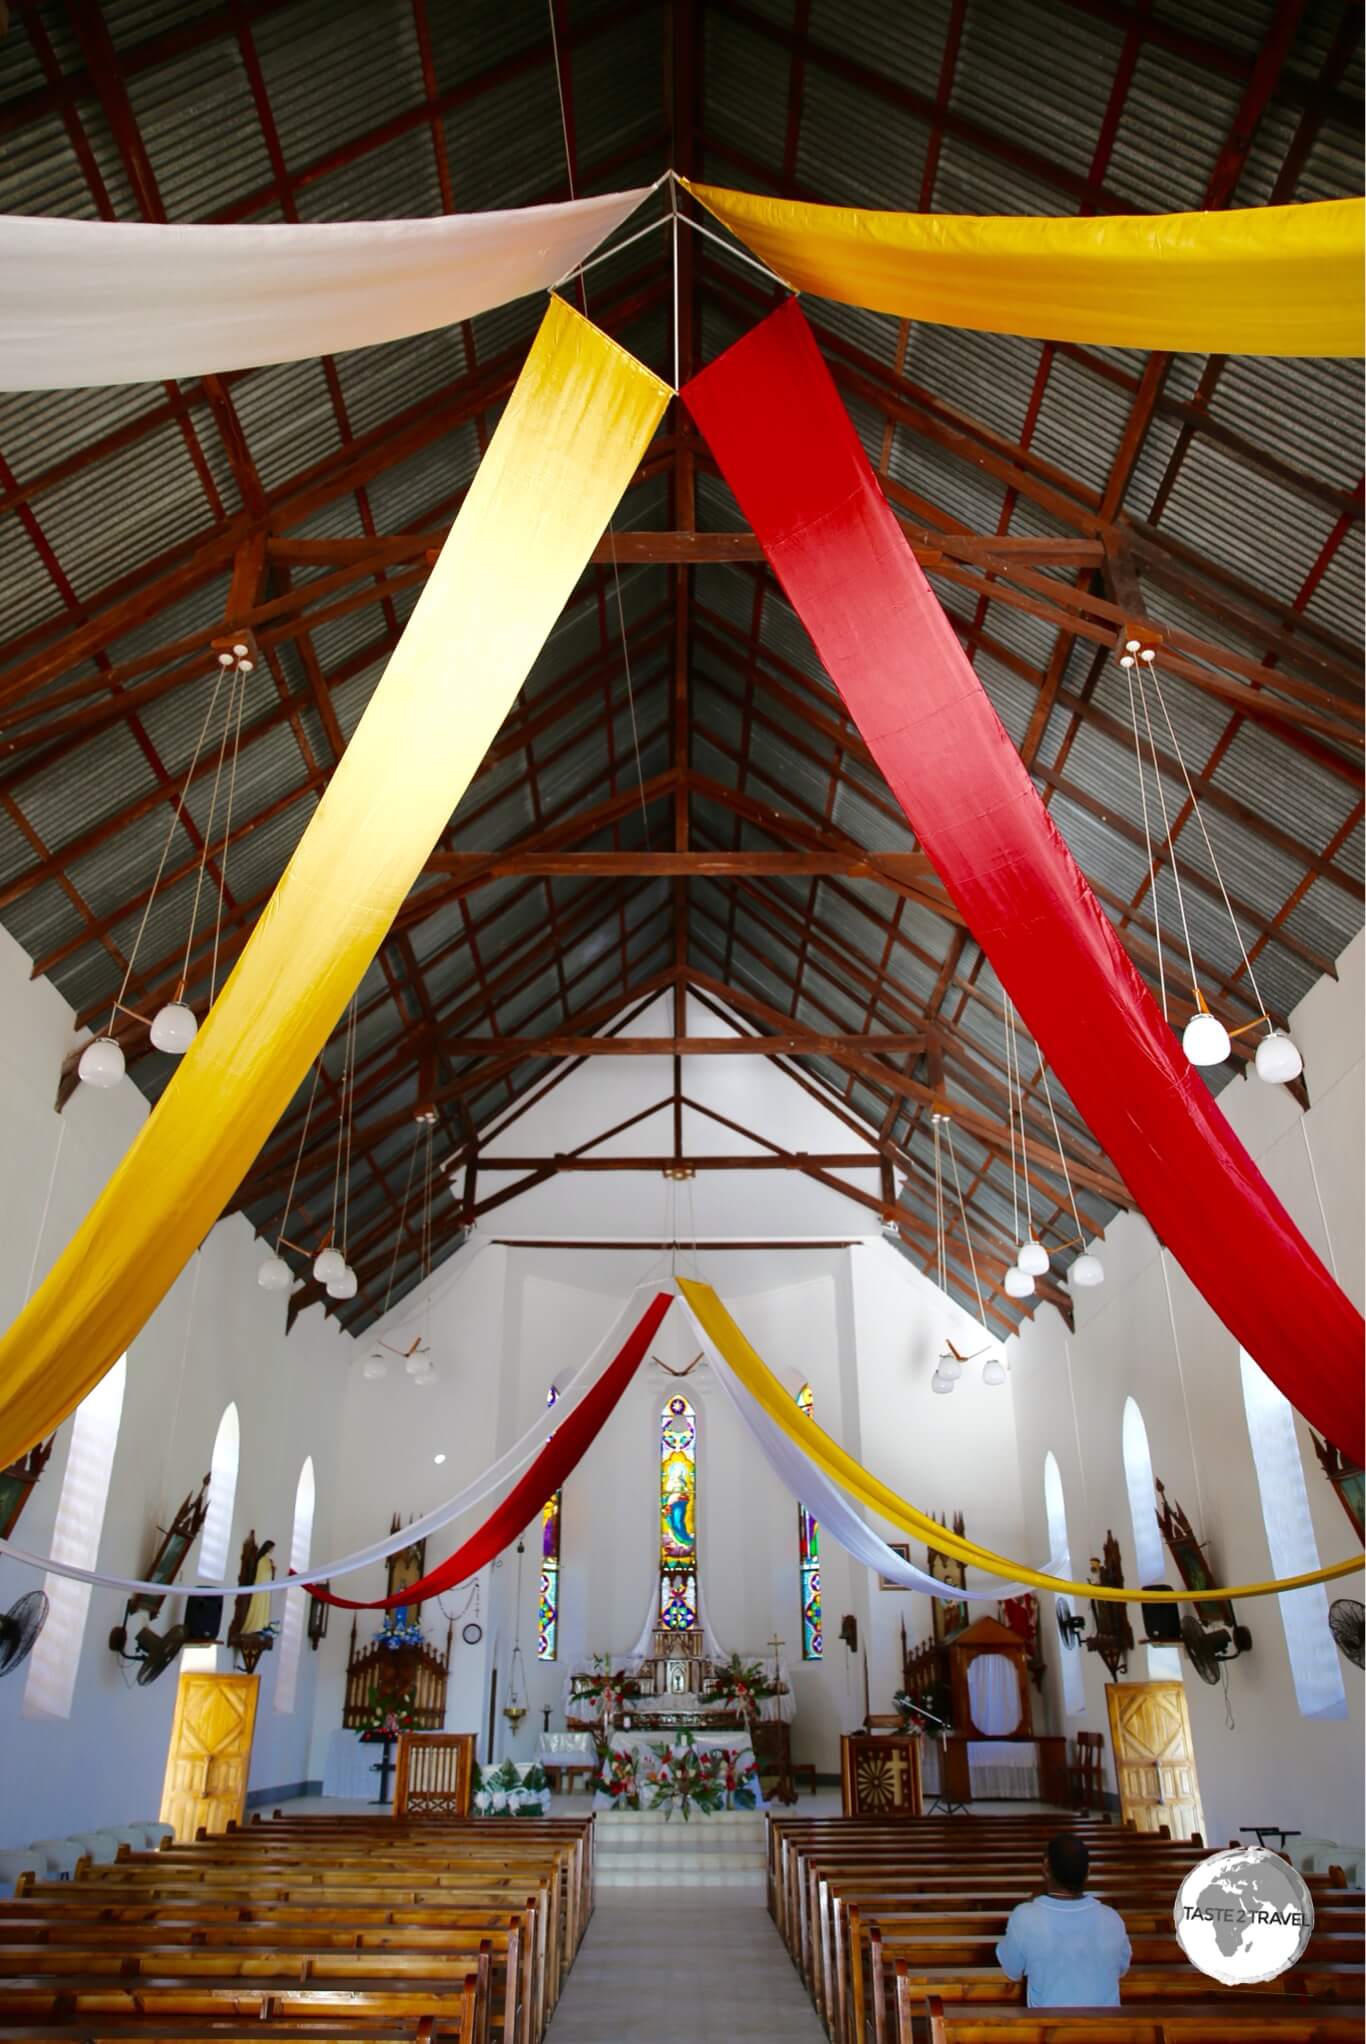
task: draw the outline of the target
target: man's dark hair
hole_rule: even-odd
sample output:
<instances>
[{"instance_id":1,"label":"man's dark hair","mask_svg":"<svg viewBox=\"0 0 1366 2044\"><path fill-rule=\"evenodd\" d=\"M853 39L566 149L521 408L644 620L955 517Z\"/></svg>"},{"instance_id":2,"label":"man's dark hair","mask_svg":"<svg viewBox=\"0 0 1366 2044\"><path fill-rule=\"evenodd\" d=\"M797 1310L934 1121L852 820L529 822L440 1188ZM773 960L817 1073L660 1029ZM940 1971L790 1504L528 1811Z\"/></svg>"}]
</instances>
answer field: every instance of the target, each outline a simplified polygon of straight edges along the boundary
<instances>
[{"instance_id":1,"label":"man's dark hair","mask_svg":"<svg viewBox=\"0 0 1366 2044\"><path fill-rule=\"evenodd\" d=\"M1058 1886L1074 1893L1081 1893L1085 1887L1089 1865L1089 1851L1083 1839L1075 1833L1062 1833L1051 1839L1047 1847L1047 1859L1050 1873Z\"/></svg>"}]
</instances>

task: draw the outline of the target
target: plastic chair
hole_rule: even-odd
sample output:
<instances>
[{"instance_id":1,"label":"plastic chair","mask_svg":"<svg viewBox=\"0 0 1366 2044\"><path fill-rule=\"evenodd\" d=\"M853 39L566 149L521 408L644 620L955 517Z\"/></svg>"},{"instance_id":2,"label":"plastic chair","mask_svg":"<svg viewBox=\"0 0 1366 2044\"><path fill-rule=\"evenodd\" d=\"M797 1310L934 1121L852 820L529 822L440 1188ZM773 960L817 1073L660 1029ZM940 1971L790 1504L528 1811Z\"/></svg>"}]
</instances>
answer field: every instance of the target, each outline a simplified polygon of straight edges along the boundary
<instances>
[{"instance_id":1,"label":"plastic chair","mask_svg":"<svg viewBox=\"0 0 1366 2044\"><path fill-rule=\"evenodd\" d=\"M29 1873L40 1879L46 1876L47 1868L45 1858L35 1851L8 1850L0 1852L0 1895L13 1893L22 1874Z\"/></svg>"},{"instance_id":2,"label":"plastic chair","mask_svg":"<svg viewBox=\"0 0 1366 2044\"><path fill-rule=\"evenodd\" d=\"M28 1851L43 1860L45 1875L61 1879L70 1879L80 1858L84 1856L83 1847L76 1839L66 1838L37 1840L30 1844Z\"/></svg>"}]
</instances>

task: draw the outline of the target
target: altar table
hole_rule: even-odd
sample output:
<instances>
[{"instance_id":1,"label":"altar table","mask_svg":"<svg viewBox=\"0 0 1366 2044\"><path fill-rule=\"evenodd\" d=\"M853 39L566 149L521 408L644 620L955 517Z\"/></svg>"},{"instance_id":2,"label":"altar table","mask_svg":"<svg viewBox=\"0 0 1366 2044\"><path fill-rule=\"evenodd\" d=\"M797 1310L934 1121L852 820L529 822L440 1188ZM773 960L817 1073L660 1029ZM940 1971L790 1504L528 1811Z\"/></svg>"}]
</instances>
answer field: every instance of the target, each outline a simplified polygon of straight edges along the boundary
<instances>
[{"instance_id":1,"label":"altar table","mask_svg":"<svg viewBox=\"0 0 1366 2044\"><path fill-rule=\"evenodd\" d=\"M668 1806L667 1791L662 1796L658 1779L663 1755L683 1755L689 1746L696 1754L723 1754L730 1757L726 1771L734 1787L722 1790L722 1807L756 1809L765 1807L753 1748L746 1732L658 1732L651 1734L634 1729L613 1731L605 1771L608 1780L619 1783L618 1794L599 1786L593 1800L594 1811L641 1810ZM711 1814L694 1804L694 1814Z\"/></svg>"}]
</instances>

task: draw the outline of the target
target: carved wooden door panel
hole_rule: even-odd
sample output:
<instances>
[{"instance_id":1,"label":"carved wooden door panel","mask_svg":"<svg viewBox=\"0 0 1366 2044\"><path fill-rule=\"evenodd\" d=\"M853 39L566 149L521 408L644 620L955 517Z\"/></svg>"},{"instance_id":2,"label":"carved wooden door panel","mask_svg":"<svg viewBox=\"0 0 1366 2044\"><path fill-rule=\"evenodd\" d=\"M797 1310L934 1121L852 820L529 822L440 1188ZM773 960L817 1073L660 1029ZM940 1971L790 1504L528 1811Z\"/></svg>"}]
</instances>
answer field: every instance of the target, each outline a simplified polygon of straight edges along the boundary
<instances>
[{"instance_id":1,"label":"carved wooden door panel","mask_svg":"<svg viewBox=\"0 0 1366 2044\"><path fill-rule=\"evenodd\" d=\"M201 1827L211 1834L222 1833L230 1820L240 1822L244 1811L259 1681L254 1675L182 1673L180 1677L161 1805L161 1821L174 1825L177 1841L192 1841Z\"/></svg>"},{"instance_id":2,"label":"carved wooden door panel","mask_svg":"<svg viewBox=\"0 0 1366 2044\"><path fill-rule=\"evenodd\" d=\"M1184 1686L1180 1681L1110 1684L1106 1690L1114 1762L1123 1820L1132 1820L1139 1831L1154 1832L1168 1825L1172 1839L1188 1839L1204 1827Z\"/></svg>"}]
</instances>

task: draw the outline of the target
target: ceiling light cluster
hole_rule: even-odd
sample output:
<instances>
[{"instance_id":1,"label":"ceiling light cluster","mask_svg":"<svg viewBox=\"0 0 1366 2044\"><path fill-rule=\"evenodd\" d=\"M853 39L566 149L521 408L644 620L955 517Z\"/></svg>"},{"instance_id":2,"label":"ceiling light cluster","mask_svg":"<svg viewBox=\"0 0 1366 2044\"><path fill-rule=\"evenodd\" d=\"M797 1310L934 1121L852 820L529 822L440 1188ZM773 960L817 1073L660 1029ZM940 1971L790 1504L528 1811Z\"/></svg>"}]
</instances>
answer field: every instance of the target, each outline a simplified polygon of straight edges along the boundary
<instances>
[{"instance_id":1,"label":"ceiling light cluster","mask_svg":"<svg viewBox=\"0 0 1366 2044\"><path fill-rule=\"evenodd\" d=\"M942 1148L947 1147L962 1228L981 1325L986 1329L986 1313L953 1142L950 1116L944 1106L934 1108L931 1119L934 1154L934 1176L936 1227L937 1279L941 1291L948 1297L947 1233ZM988 1351L980 1350L964 1357L948 1337L931 1378L931 1392L938 1396L950 1395L963 1375L964 1366ZM1006 1370L999 1356L993 1351L982 1369L982 1382L988 1386L998 1386L1006 1381Z\"/></svg>"},{"instance_id":2,"label":"ceiling light cluster","mask_svg":"<svg viewBox=\"0 0 1366 2044\"><path fill-rule=\"evenodd\" d=\"M1038 1237L1034 1229L1025 1119L1025 1095L1021 1077L1016 1011L1008 996L1005 1005L1005 1034L1015 1236L1019 1242L1016 1259L1004 1276L1004 1289L1011 1298L1022 1299L1034 1295L1037 1279L1047 1275L1053 1261L1049 1250ZM1080 1250L1065 1273L1069 1286L1086 1289L1103 1284L1105 1272L1099 1258L1085 1249L1085 1239L1051 1091L1047 1068L1032 1044L1038 1063L1037 1083L1042 1085L1062 1174L1076 1229L1072 1245ZM1020 1239L1018 1185L1023 1182L1027 1233ZM1018 1117L1018 1171L1016 1149L1016 1122Z\"/></svg>"},{"instance_id":3,"label":"ceiling light cluster","mask_svg":"<svg viewBox=\"0 0 1366 2044\"><path fill-rule=\"evenodd\" d=\"M1159 859L1169 860L1195 1007L1183 1030L1182 1046L1189 1063L1198 1068L1218 1067L1230 1057L1233 1038L1264 1025L1266 1032L1256 1048L1255 1067L1259 1078L1270 1084L1288 1084L1301 1077L1303 1058L1288 1032L1274 1025L1257 985L1255 971L1227 891L1195 788L1190 776L1156 668L1156 647L1130 635L1118 662L1127 675L1144 836L1147 852L1161 1002L1164 1016L1170 1021L1163 954L1158 883ZM1259 1013L1251 1021L1231 1031L1211 1009L1199 983L1175 841L1184 819L1170 820L1159 762L1148 692L1152 691L1186 791L1186 802L1199 830ZM1163 845L1154 853L1147 790L1147 775L1151 773L1163 829ZM1140 719L1148 747L1145 761Z\"/></svg>"},{"instance_id":4,"label":"ceiling light cluster","mask_svg":"<svg viewBox=\"0 0 1366 2044\"><path fill-rule=\"evenodd\" d=\"M114 1032L120 1014L147 1026L152 1047L166 1055L183 1056L194 1040L199 1026L193 1009L185 1000L204 880L218 828L220 792L224 795L221 839L216 856L218 898L214 921L207 1005L211 1007L216 990L240 739L248 680L255 667L252 645L244 639L225 646L217 653L217 674L198 736L167 831L161 855L105 1032L84 1047L77 1067L81 1083L106 1091L120 1084L126 1072L126 1055ZM202 835L182 967L173 997L161 1005L150 1019L126 1002L139 951L210 728L227 682L227 689L207 822Z\"/></svg>"}]
</instances>

